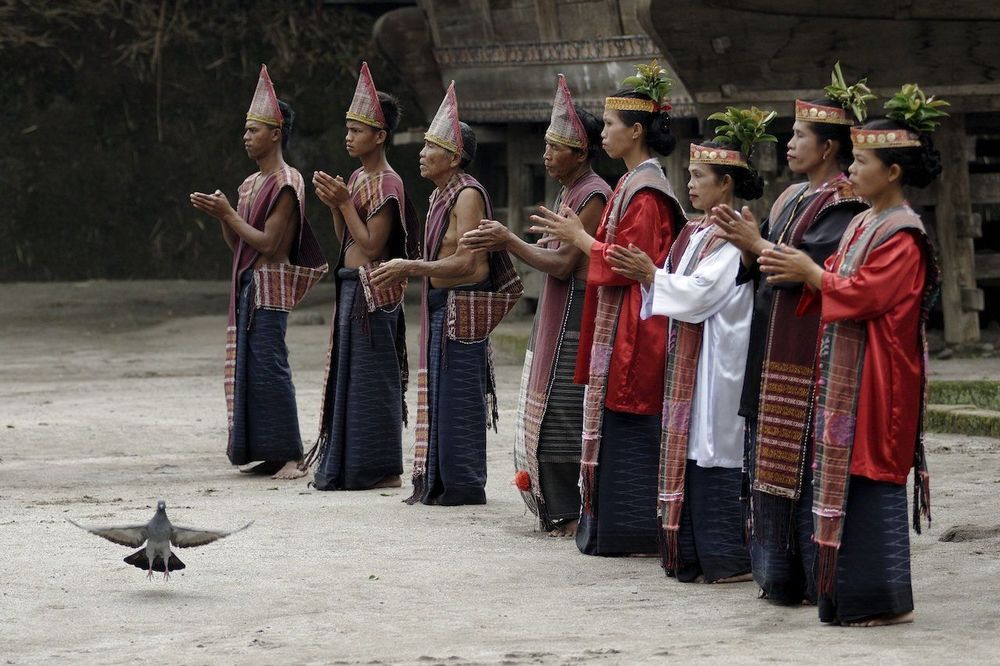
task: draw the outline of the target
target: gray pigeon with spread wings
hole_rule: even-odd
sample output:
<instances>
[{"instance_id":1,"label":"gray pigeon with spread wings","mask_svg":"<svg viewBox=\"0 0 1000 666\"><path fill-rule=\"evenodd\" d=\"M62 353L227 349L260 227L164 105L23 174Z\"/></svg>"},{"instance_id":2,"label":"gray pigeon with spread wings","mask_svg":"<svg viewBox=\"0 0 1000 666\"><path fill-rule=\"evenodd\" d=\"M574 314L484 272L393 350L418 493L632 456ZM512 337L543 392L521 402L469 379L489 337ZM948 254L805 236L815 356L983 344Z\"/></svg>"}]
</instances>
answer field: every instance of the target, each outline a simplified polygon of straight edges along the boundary
<instances>
[{"instance_id":1,"label":"gray pigeon with spread wings","mask_svg":"<svg viewBox=\"0 0 1000 666\"><path fill-rule=\"evenodd\" d=\"M184 569L186 565L171 551L171 545L181 548L185 548L204 545L243 530L250 526L253 521L233 531L204 530L187 528L173 525L167 516L165 502L160 500L157 505L157 511L148 523L141 525L110 527L87 527L70 520L73 525L118 544L133 547L146 546L123 559L127 563L148 571L147 578L152 578L154 571L163 572L165 580L169 579L171 571Z\"/></svg>"}]
</instances>

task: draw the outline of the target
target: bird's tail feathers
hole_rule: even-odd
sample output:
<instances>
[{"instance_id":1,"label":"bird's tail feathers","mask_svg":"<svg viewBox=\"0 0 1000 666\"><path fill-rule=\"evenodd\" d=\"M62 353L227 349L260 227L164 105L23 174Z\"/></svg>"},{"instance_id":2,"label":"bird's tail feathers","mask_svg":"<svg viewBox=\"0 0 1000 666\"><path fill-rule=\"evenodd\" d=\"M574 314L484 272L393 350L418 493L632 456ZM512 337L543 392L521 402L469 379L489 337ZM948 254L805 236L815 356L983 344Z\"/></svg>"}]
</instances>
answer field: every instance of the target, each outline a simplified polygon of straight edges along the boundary
<instances>
[{"instance_id":1,"label":"bird's tail feathers","mask_svg":"<svg viewBox=\"0 0 1000 666\"><path fill-rule=\"evenodd\" d=\"M150 568L145 549L143 548L128 556L123 561L138 568L148 571ZM186 566L176 555L171 552L169 559L169 570L174 571L186 568ZM165 572L164 563L162 557L156 556L153 562L152 570L159 572Z\"/></svg>"}]
</instances>

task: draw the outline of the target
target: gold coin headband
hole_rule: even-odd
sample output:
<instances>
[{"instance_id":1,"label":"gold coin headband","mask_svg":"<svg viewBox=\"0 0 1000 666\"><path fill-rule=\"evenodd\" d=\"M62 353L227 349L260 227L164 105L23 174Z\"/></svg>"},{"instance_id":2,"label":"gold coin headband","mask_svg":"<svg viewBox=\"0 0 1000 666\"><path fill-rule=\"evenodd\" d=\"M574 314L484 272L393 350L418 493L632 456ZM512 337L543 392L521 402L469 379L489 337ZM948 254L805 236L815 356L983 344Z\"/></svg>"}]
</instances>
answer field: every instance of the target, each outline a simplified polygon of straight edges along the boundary
<instances>
[{"instance_id":1,"label":"gold coin headband","mask_svg":"<svg viewBox=\"0 0 1000 666\"><path fill-rule=\"evenodd\" d=\"M840 107L834 107L810 103L802 100L796 100L795 105L795 119L810 122L847 125L854 125L854 121L844 109Z\"/></svg>"},{"instance_id":2,"label":"gold coin headband","mask_svg":"<svg viewBox=\"0 0 1000 666\"><path fill-rule=\"evenodd\" d=\"M708 146L704 146L693 143L690 145L689 158L689 164L695 164L699 163L726 166L736 166L748 169L748 165L741 152L737 150Z\"/></svg>"},{"instance_id":3,"label":"gold coin headband","mask_svg":"<svg viewBox=\"0 0 1000 666\"><path fill-rule=\"evenodd\" d=\"M902 129L869 129L851 128L851 137L854 147L868 149L878 149L901 148L920 147L919 135L910 131Z\"/></svg>"}]
</instances>

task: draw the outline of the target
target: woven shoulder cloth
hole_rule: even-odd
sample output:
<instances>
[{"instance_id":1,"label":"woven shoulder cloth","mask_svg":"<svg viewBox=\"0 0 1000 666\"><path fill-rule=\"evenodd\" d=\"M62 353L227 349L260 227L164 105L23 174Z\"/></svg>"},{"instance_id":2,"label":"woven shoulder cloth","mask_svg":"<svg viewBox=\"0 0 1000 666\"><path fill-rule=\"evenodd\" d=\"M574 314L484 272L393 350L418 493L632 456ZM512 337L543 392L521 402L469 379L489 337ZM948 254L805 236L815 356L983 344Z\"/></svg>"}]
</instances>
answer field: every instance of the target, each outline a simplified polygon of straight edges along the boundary
<instances>
[{"instance_id":1,"label":"woven shoulder cloth","mask_svg":"<svg viewBox=\"0 0 1000 666\"><path fill-rule=\"evenodd\" d=\"M596 496L597 469L609 370L621 305L629 286L598 286L597 301L587 386L585 390L580 483L582 508L585 515L596 517L596 505L593 500ZM640 164L621 178L613 193L602 222L605 243L611 244L615 242L617 226L633 197L643 190L657 191L667 196L674 210L675 222L678 226L684 218L683 209L677 201L669 181L657 159L650 159Z\"/></svg>"},{"instance_id":2,"label":"woven shoulder cloth","mask_svg":"<svg viewBox=\"0 0 1000 666\"><path fill-rule=\"evenodd\" d=\"M814 379L815 343L819 326L818 311L796 317L796 310L802 291L800 287L795 289L775 289L769 315L758 402L758 426L753 475L753 490L797 501L802 491L805 445L811 418ZM840 174L810 197L805 207L797 205L807 185L790 186L774 205L771 219L778 227L772 230L771 240L800 247L806 233L825 213L838 206L861 207L862 203L844 175ZM767 521L782 525L787 522L785 515ZM760 516L759 510L755 515L755 523Z\"/></svg>"},{"instance_id":3,"label":"woven shoulder cloth","mask_svg":"<svg viewBox=\"0 0 1000 666\"><path fill-rule=\"evenodd\" d=\"M354 205L359 214L367 223L387 205L394 203L397 208L400 224L392 230L388 243L388 257L416 259L419 254L419 243L416 228L415 211L405 195L402 181L396 172L390 169L372 174L365 173L363 169L358 169L352 175L348 184ZM408 282L405 278L397 283L378 285L371 284L371 273L384 262L378 260L359 267L359 282L367 311L371 313L379 309L392 309L399 305L404 298ZM345 228L344 250L355 242Z\"/></svg>"},{"instance_id":4,"label":"woven shoulder cloth","mask_svg":"<svg viewBox=\"0 0 1000 666\"><path fill-rule=\"evenodd\" d=\"M323 278L328 271L328 266L319 251L319 247L305 221L304 210L304 182L298 170L289 168L280 170L275 174L274 192L279 192L287 187L292 190L296 198L300 216L299 238L292 250L293 264L268 264L255 268L253 276L255 287L255 308L290 312L301 301L311 288ZM302 263L294 263L295 259L306 260Z\"/></svg>"},{"instance_id":5,"label":"woven shoulder cloth","mask_svg":"<svg viewBox=\"0 0 1000 666\"><path fill-rule=\"evenodd\" d=\"M815 413L815 469L813 504L815 540L819 547L819 565L818 586L820 592L826 594L832 592L836 569L837 552L840 546L849 484L851 457L855 434L857 401L859 396L867 336L866 323L861 321L843 320L828 324L823 331L818 360L820 368ZM870 211L858 215L847 229L837 253L839 263L836 274L846 277L856 274L871 252L898 232L909 230L915 232L924 248L927 272L921 306L920 337L924 352L922 360L922 393L925 402L927 368L926 321L938 291L939 273L922 221L907 204L888 209L876 216ZM919 533L919 517L922 513L929 521L929 482L923 443L923 405L915 450L914 527ZM859 228L863 226L857 239L852 241Z\"/></svg>"},{"instance_id":6,"label":"woven shoulder cloth","mask_svg":"<svg viewBox=\"0 0 1000 666\"><path fill-rule=\"evenodd\" d=\"M667 569L676 569L681 565L678 536L685 490L685 477L691 412L703 335L703 323L690 323L671 319L667 344L667 360L664 372L664 395L661 426L660 461L658 479L657 515L660 521L658 536L662 565ZM704 259L725 245L726 240L719 235L717 226L712 225L691 251L689 263L680 265L694 234L703 228L704 218L690 221L681 232L668 255L667 272L690 275Z\"/></svg>"},{"instance_id":7,"label":"woven shoulder cloth","mask_svg":"<svg viewBox=\"0 0 1000 666\"><path fill-rule=\"evenodd\" d=\"M449 340L466 343L475 343L486 339L514 307L523 294L523 285L507 251L489 252L489 266L491 291L451 291L447 296L445 332ZM449 209L453 207L461 190L469 188L476 189L483 197L487 219L493 219L493 211L491 201L484 188L474 179L467 176L468 180L464 181L461 188L455 191Z\"/></svg>"}]
</instances>

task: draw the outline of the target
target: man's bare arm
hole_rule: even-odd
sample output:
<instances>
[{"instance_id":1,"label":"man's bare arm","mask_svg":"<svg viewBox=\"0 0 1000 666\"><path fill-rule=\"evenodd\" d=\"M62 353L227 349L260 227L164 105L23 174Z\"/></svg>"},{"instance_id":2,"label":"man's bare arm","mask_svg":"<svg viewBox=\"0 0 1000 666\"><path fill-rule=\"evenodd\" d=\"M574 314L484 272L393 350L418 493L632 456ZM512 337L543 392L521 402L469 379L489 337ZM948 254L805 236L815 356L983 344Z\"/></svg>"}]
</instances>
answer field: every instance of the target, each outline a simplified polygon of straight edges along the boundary
<instances>
[{"instance_id":1,"label":"man's bare arm","mask_svg":"<svg viewBox=\"0 0 1000 666\"><path fill-rule=\"evenodd\" d=\"M277 201L266 221L263 230L258 230L244 220L234 211L222 218L223 222L237 235L257 251L266 256L272 255L281 247L281 243L288 229L291 218L297 204L296 200L291 191L286 188L280 193Z\"/></svg>"},{"instance_id":2,"label":"man's bare arm","mask_svg":"<svg viewBox=\"0 0 1000 666\"><path fill-rule=\"evenodd\" d=\"M443 280L458 279L474 275L479 268L486 265L487 255L474 253L460 243L456 243L456 252L447 257L431 261L419 260L394 259L383 264L372 273L372 280L376 285L395 282L408 277L424 277ZM484 202L479 192L471 188L467 188L460 193L452 213L455 219L457 238L461 238L464 233L477 227L485 212Z\"/></svg>"}]
</instances>

